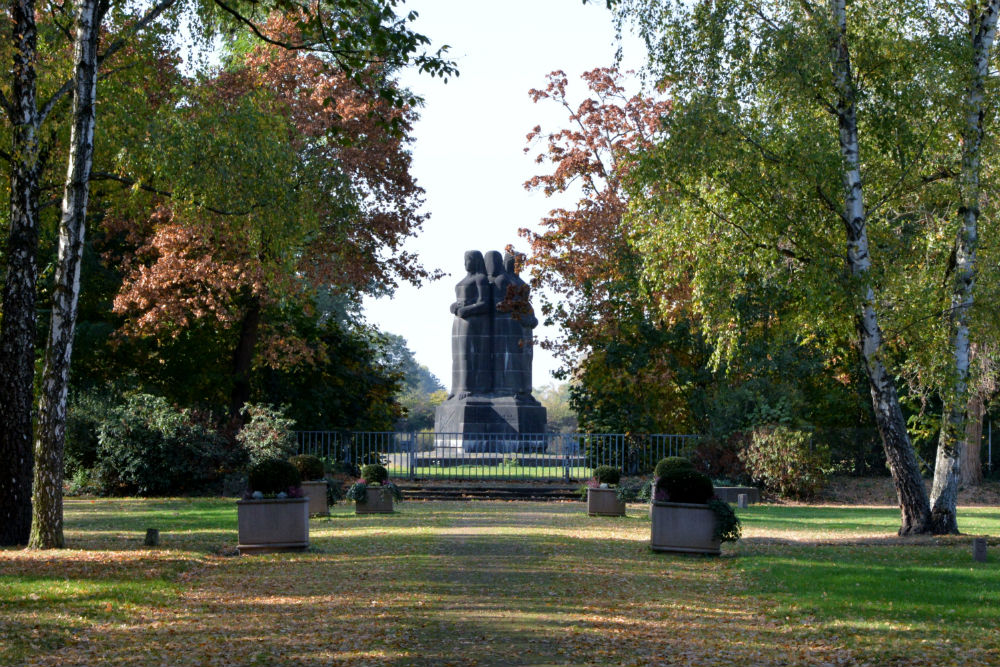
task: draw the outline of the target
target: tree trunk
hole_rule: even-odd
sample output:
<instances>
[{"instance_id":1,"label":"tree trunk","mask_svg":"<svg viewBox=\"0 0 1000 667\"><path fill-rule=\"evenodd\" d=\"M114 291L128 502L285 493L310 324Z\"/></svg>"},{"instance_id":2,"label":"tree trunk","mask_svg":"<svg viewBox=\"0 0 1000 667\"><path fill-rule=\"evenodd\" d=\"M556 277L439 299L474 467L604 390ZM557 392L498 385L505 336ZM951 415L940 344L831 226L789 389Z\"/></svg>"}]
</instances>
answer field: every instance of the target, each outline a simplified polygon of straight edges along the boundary
<instances>
[{"instance_id":1,"label":"tree trunk","mask_svg":"<svg viewBox=\"0 0 1000 667\"><path fill-rule=\"evenodd\" d=\"M10 203L10 227L6 250L7 272L4 288L0 332L0 461L4 467L0 480L0 546L19 545L28 542L31 520L32 444L32 416L35 350L39 179L41 170L38 137L39 122L35 70L37 37L34 0L13 0L9 6L14 52L10 105L6 110L11 119L12 133Z\"/></svg>"},{"instance_id":2,"label":"tree trunk","mask_svg":"<svg viewBox=\"0 0 1000 667\"><path fill-rule=\"evenodd\" d=\"M33 519L29 547L42 549L63 547L63 455L65 440L66 402L80 285L80 265L83 249L96 117L97 49L102 2L98 0L83 0L77 9L74 51L74 90L70 148L59 232L58 258L52 302L52 312L39 407L38 433L35 448L35 465L33 499Z\"/></svg>"},{"instance_id":3,"label":"tree trunk","mask_svg":"<svg viewBox=\"0 0 1000 667\"><path fill-rule=\"evenodd\" d=\"M249 401L251 388L250 381L254 349L258 335L261 312L260 296L252 295L249 300L241 326L240 337L234 352L233 363L233 386L231 394L231 419L237 426L242 423L241 411L244 405Z\"/></svg>"},{"instance_id":4,"label":"tree trunk","mask_svg":"<svg viewBox=\"0 0 1000 667\"><path fill-rule=\"evenodd\" d=\"M981 162L980 153L983 137L983 115L984 81L988 71L1000 0L987 0L981 11L976 7L969 8L969 34L973 50L972 76L965 94L965 124L962 134L962 149L960 225L955 246L956 261L953 278L949 323L952 352L954 360L952 384L945 392L945 407L937 452L933 487L931 496L933 532L937 534L958 534L956 511L960 469L960 454L966 447L966 408L969 400L968 383L970 355L969 330L969 312L973 304L973 292L975 283L980 187L979 179Z\"/></svg>"},{"instance_id":5,"label":"tree trunk","mask_svg":"<svg viewBox=\"0 0 1000 667\"><path fill-rule=\"evenodd\" d=\"M857 343L869 381L877 424L882 438L888 464L894 481L901 512L900 535L923 533L930 529L930 514L927 494L920 473L892 378L885 368L881 353L882 337L875 308L875 295L870 280L871 260L869 250L860 166L858 131L855 101L856 95L847 40L846 0L831 0L831 9L835 25L831 62L837 96L836 113L838 120L845 198L844 220L847 238L847 262L853 278L859 287L862 300L860 311L856 317Z\"/></svg>"},{"instance_id":6,"label":"tree trunk","mask_svg":"<svg viewBox=\"0 0 1000 667\"><path fill-rule=\"evenodd\" d=\"M983 417L985 410L983 396L976 391L970 398L967 411L964 448L960 455L960 469L959 482L960 486L978 486L982 484L983 478L982 471L981 448L983 425Z\"/></svg>"}]
</instances>

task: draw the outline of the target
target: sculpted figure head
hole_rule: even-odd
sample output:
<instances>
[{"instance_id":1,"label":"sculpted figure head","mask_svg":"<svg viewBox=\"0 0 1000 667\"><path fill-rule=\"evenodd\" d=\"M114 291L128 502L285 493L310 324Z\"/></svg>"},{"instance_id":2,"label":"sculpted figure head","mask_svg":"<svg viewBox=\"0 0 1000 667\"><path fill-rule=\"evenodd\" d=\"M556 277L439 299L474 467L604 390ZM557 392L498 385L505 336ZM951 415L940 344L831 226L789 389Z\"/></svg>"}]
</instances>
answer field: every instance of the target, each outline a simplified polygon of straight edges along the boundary
<instances>
[{"instance_id":1,"label":"sculpted figure head","mask_svg":"<svg viewBox=\"0 0 1000 667\"><path fill-rule=\"evenodd\" d=\"M486 253L485 258L486 269L487 273L491 278L499 276L505 273L503 259L499 252L494 250Z\"/></svg>"},{"instance_id":2,"label":"sculpted figure head","mask_svg":"<svg viewBox=\"0 0 1000 667\"><path fill-rule=\"evenodd\" d=\"M474 274L485 273L485 267L483 255L479 250L471 250L465 252L465 267L469 274Z\"/></svg>"}]
</instances>

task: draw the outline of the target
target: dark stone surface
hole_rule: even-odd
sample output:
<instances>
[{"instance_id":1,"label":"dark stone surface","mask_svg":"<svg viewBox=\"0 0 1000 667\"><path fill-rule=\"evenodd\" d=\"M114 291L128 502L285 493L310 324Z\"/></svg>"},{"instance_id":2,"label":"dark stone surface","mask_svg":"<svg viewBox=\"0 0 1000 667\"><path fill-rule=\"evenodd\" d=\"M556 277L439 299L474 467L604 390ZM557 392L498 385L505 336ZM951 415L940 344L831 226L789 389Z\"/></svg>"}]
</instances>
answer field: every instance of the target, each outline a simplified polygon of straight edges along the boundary
<instances>
[{"instance_id":1,"label":"dark stone surface","mask_svg":"<svg viewBox=\"0 0 1000 667\"><path fill-rule=\"evenodd\" d=\"M716 496L721 500L728 503L738 503L739 495L746 494L748 503L755 504L760 502L760 490L755 487L740 486L728 487L718 487L714 487Z\"/></svg>"},{"instance_id":2,"label":"dark stone surface","mask_svg":"<svg viewBox=\"0 0 1000 667\"><path fill-rule=\"evenodd\" d=\"M519 438L522 434L544 433L546 429L546 410L531 396L533 343L533 330L538 323L530 304L529 288L516 272L514 257L510 252L505 258L498 251L490 251L484 256L478 251L467 251L465 255L466 276L456 285L456 301L450 306L455 318L452 330L453 373L451 393L447 401L436 409L435 432L443 434L486 435L486 438L463 438L465 451L530 451L537 446L531 439Z\"/></svg>"}]
</instances>

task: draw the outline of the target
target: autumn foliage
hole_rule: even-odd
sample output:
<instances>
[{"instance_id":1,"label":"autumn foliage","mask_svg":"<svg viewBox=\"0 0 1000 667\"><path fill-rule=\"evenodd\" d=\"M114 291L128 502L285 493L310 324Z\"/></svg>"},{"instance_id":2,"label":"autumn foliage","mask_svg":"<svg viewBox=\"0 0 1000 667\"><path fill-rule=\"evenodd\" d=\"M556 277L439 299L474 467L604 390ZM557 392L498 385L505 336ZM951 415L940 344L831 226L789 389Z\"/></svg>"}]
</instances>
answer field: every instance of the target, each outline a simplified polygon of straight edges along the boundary
<instances>
[{"instance_id":1,"label":"autumn foliage","mask_svg":"<svg viewBox=\"0 0 1000 667\"><path fill-rule=\"evenodd\" d=\"M127 238L125 250L116 249L105 256L125 269L125 278L114 300L114 311L125 318L122 332L128 336L177 335L199 322L231 333L246 374L250 362L277 368L316 361L317 351L293 331L268 315L292 301L309 310L317 290L341 294L350 300L360 293L392 289L400 279L416 283L430 276L412 255L400 250L404 239L417 233L426 215L419 212L423 194L410 173L409 130L415 115L411 108L397 106L376 94L392 74L374 66L360 76L350 76L319 56L256 42L246 48L232 48L225 67L210 79L192 85L186 96L200 102L177 110L180 119L160 119L161 134L152 136L145 150L154 155L177 156L177 168L151 163L141 202L135 198L108 212L105 231ZM296 23L290 17L276 15L266 25L269 36L279 40L295 40ZM206 128L194 137L187 127Z\"/></svg>"},{"instance_id":2,"label":"autumn foliage","mask_svg":"<svg viewBox=\"0 0 1000 667\"><path fill-rule=\"evenodd\" d=\"M623 220L628 204L625 187L638 154L653 142L671 105L667 100L626 93L622 74L613 68L598 68L582 74L591 96L573 105L567 94L568 78L562 70L550 73L546 87L529 91L533 101L552 101L566 110L569 126L547 133L537 126L529 135L527 152L540 145L535 163L550 167L550 171L527 180L524 187L550 195L580 195L574 208L555 208L542 220L543 232L520 231L531 243L530 263L536 287L544 287L542 311L549 321L560 325L564 335L560 340L543 342L563 360L562 374L576 380L571 399L585 428L618 431L673 432L684 425L675 378L677 365L687 363L681 346L667 347L666 321L649 315L651 303L670 301L683 308L683 294L650 294L643 284L641 257L631 245L632 232Z\"/></svg>"}]
</instances>

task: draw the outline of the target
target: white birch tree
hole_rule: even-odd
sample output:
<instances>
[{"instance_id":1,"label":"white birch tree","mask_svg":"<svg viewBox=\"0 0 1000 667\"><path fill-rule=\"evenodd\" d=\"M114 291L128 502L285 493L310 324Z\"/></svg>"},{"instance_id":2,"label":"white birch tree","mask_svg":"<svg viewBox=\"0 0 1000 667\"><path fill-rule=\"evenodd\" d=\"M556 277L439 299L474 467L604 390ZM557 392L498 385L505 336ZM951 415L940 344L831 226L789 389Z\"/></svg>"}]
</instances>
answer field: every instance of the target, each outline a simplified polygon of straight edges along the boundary
<instances>
[{"instance_id":1,"label":"white birch tree","mask_svg":"<svg viewBox=\"0 0 1000 667\"><path fill-rule=\"evenodd\" d=\"M783 279L799 296L800 309L782 323L791 338L829 341L832 356L844 354L834 343L849 341L866 372L876 420L901 509L900 533L954 532L955 474L965 420L968 346L977 232L974 216L982 200L977 184L984 117L979 76L987 77L996 9L985 0L968 4L968 23L959 29L943 20L941 7L917 0L743 1L681 3L634 0L621 3L619 20L636 22L650 49L653 74L669 86L675 103L664 144L643 159L633 214L650 261L649 278L668 290L671 272L694 271L694 298L707 330L723 355L742 324L718 305L728 303L748 271ZM948 402L948 428L942 428L936 473L942 479L928 498L895 385L900 357L912 356ZM956 209L963 221L954 246L955 269L947 281L950 307L940 305L948 256L938 242L954 225ZM690 250L691 263L676 269L656 263L657 248L678 243ZM656 199L657 179L666 180L682 200L668 207Z\"/></svg>"},{"instance_id":2,"label":"white birch tree","mask_svg":"<svg viewBox=\"0 0 1000 667\"><path fill-rule=\"evenodd\" d=\"M1000 0L979 0L968 5L966 35L968 41L969 71L968 83L963 95L964 121L961 138L960 204L958 209L959 225L954 252L955 261L952 273L949 324L950 342L953 366L950 376L951 386L945 388L944 410L936 459L931 497L933 529L934 533L958 533L956 510L961 468L961 453L972 444L967 441L968 410L976 405L968 392L971 360L970 337L970 317L973 304L977 269L976 260L979 232L979 219L982 196L980 181L984 127L985 84L993 51Z\"/></svg>"}]
</instances>

